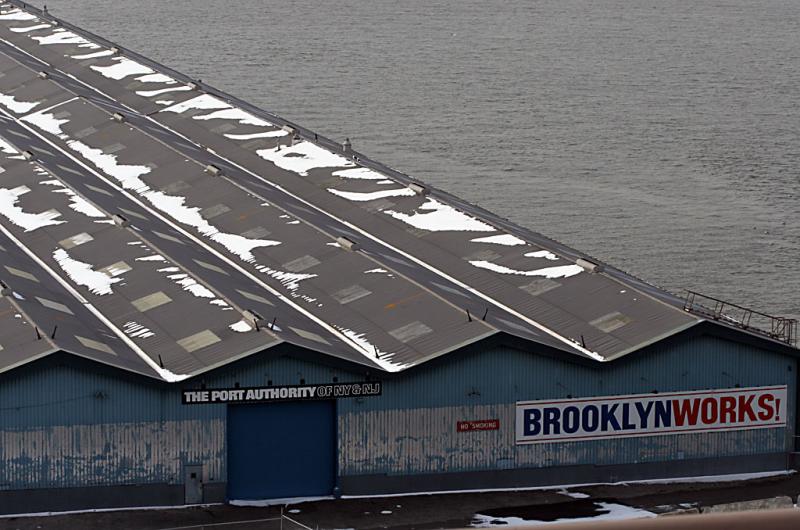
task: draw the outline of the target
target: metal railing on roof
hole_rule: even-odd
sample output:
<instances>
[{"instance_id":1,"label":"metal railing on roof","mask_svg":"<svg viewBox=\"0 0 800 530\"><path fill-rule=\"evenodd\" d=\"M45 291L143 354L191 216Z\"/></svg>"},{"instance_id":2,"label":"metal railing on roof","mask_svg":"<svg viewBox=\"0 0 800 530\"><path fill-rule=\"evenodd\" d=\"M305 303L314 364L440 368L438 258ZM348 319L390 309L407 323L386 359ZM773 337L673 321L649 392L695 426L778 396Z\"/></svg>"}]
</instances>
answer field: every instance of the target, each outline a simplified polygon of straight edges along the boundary
<instances>
[{"instance_id":1,"label":"metal railing on roof","mask_svg":"<svg viewBox=\"0 0 800 530\"><path fill-rule=\"evenodd\" d=\"M684 304L684 310L705 318L709 318L723 323L772 338L786 343L797 348L797 327L798 321L795 319L771 315L729 302L693 291L688 289Z\"/></svg>"}]
</instances>

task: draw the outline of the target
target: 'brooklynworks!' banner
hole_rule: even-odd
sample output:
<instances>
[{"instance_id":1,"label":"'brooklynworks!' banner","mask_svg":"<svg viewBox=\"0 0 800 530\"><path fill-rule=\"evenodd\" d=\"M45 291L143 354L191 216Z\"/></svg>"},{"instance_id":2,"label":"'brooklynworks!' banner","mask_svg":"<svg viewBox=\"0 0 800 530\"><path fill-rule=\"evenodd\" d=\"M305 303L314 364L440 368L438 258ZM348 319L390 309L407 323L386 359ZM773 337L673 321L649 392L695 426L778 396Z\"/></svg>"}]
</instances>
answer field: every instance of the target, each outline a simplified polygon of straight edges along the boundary
<instances>
[{"instance_id":1,"label":"'brooklynworks!' banner","mask_svg":"<svg viewBox=\"0 0 800 530\"><path fill-rule=\"evenodd\" d=\"M699 432L782 427L786 426L787 386L781 386L637 395L596 397L592 398L542 401L518 402L516 406L516 444L600 439L611 437L645 436Z\"/></svg>"},{"instance_id":2,"label":"'brooklynworks!' banner","mask_svg":"<svg viewBox=\"0 0 800 530\"><path fill-rule=\"evenodd\" d=\"M318 400L353 397L369 397L381 395L382 386L380 382L358 382L354 383L340 383L309 385L275 386L261 387L182 390L182 404L188 404L251 403L277 401Z\"/></svg>"}]
</instances>

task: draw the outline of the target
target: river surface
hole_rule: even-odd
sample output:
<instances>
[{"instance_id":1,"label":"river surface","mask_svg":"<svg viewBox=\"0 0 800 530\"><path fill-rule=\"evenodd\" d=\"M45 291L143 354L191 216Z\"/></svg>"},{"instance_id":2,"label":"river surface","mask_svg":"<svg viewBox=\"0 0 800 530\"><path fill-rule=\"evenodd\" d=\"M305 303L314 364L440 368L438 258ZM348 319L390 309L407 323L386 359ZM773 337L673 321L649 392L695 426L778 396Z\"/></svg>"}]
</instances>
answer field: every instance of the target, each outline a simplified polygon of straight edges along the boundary
<instances>
[{"instance_id":1,"label":"river surface","mask_svg":"<svg viewBox=\"0 0 800 530\"><path fill-rule=\"evenodd\" d=\"M572 0L309 0L299 1L245 0L46 0L52 13L335 139L351 138L357 150L673 291L689 288L782 315L800 315L800 10L796 1Z\"/></svg>"}]
</instances>

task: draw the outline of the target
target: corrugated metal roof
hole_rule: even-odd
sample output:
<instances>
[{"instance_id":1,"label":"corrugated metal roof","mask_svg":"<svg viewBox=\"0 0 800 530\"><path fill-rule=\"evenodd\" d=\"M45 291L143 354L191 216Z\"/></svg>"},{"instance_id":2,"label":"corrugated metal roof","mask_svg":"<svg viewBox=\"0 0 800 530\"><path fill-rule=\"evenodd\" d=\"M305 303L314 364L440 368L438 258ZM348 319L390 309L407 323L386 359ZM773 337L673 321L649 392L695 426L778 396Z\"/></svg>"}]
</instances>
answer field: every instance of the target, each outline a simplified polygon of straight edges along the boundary
<instances>
[{"instance_id":1,"label":"corrugated metal roof","mask_svg":"<svg viewBox=\"0 0 800 530\"><path fill-rule=\"evenodd\" d=\"M500 331L591 359L606 361L693 325L700 320L676 307L670 295L610 267L595 273L577 261L588 257L372 161L347 148L41 12L12 1L0 7L0 135L5 139L0 157L0 227L3 233L4 261L24 260L14 271L0 269L0 277L29 300L38 288L25 274L49 283L48 300L84 310L62 318L88 329L78 336L106 344L115 356L75 338L68 348L57 332L54 345L120 365L118 350L143 370L174 381L285 341L375 368L396 372Z\"/></svg>"}]
</instances>

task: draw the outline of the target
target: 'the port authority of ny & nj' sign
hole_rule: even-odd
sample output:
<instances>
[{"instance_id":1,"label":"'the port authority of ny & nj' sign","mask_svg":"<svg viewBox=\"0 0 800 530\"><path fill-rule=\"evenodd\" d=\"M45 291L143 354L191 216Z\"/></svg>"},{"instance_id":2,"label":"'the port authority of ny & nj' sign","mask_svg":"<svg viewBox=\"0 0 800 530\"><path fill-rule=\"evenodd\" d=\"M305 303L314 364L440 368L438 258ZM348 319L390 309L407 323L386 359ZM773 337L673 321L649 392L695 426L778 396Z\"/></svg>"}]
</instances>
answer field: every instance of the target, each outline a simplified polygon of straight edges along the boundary
<instances>
[{"instance_id":1,"label":"'the port authority of ny & nj' sign","mask_svg":"<svg viewBox=\"0 0 800 530\"><path fill-rule=\"evenodd\" d=\"M317 400L344 398L370 397L382 395L382 382L355 382L353 383L339 383L279 386L203 389L186 389L182 391L182 403L186 405L203 404L249 403L281 401Z\"/></svg>"},{"instance_id":2,"label":"'the port authority of ny & nj' sign","mask_svg":"<svg viewBox=\"0 0 800 530\"><path fill-rule=\"evenodd\" d=\"M645 436L785 427L786 421L787 386L779 386L663 393L520 402L516 403L516 444L590 440L617 437Z\"/></svg>"}]
</instances>

